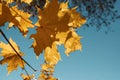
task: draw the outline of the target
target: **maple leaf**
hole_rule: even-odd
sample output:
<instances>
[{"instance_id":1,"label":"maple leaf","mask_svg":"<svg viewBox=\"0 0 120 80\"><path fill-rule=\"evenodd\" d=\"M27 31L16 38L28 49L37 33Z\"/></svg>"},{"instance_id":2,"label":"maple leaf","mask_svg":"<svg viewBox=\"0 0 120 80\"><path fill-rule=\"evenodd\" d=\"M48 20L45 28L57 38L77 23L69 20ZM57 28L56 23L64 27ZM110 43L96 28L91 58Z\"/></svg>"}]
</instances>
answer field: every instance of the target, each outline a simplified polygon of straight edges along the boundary
<instances>
[{"instance_id":1,"label":"maple leaf","mask_svg":"<svg viewBox=\"0 0 120 80\"><path fill-rule=\"evenodd\" d=\"M67 11L63 10L59 3L58 4L58 0L52 0L51 2L47 1L46 6L45 4L44 10L39 10L39 16L40 20L35 24L39 25L37 24L41 25L37 28L37 33L32 35L31 34L31 38L34 38L34 41L32 47L33 47L35 52L38 57L42 51L46 49L44 48L51 47L53 43L54 42L59 40L57 39L56 38L56 34L63 32L65 32L69 31L72 26L74 27L75 25L76 27L80 26L85 23L85 18L82 18L79 13L75 12L75 9L70 9L72 10L67 9ZM83 19L84 19L81 23L79 22ZM76 17L74 19L74 16L78 16ZM78 21L79 23L79 24L77 23Z\"/></svg>"},{"instance_id":2,"label":"maple leaf","mask_svg":"<svg viewBox=\"0 0 120 80\"><path fill-rule=\"evenodd\" d=\"M81 37L76 34L76 32L72 31L71 30L71 35L73 36L68 39L67 40L64 45L65 45L66 50L65 51L66 55L69 55L71 51L72 52L78 50L82 50L82 44L80 42Z\"/></svg>"},{"instance_id":3,"label":"maple leaf","mask_svg":"<svg viewBox=\"0 0 120 80\"><path fill-rule=\"evenodd\" d=\"M76 12L76 8L78 7L76 7L69 9L68 6L68 2L62 2L60 5L60 9L58 13L59 18L61 18L66 14L68 14L70 17L68 25L69 26L76 28L81 27L86 21L87 20L83 17L82 16L80 13Z\"/></svg>"},{"instance_id":4,"label":"maple leaf","mask_svg":"<svg viewBox=\"0 0 120 80\"><path fill-rule=\"evenodd\" d=\"M57 49L57 47L55 41L52 45L52 47L47 47L44 52L44 57L46 62L52 65L54 65L58 63L58 62L61 58L60 59L60 54Z\"/></svg>"},{"instance_id":5,"label":"maple leaf","mask_svg":"<svg viewBox=\"0 0 120 80\"><path fill-rule=\"evenodd\" d=\"M8 4L14 2L16 0L3 0Z\"/></svg>"},{"instance_id":6,"label":"maple leaf","mask_svg":"<svg viewBox=\"0 0 120 80\"><path fill-rule=\"evenodd\" d=\"M9 8L9 7L5 5L0 3L0 13L1 11L0 16L0 26L4 24L6 22L10 22L9 27L9 28L13 26L14 25L18 27L19 29L23 34L24 35L28 32L28 28L32 28L35 26L31 23L33 22L29 20L29 18L31 15L27 13L17 9L17 7L15 6L11 8Z\"/></svg>"},{"instance_id":7,"label":"maple leaf","mask_svg":"<svg viewBox=\"0 0 120 80\"><path fill-rule=\"evenodd\" d=\"M9 8L5 5L0 3L0 26L4 25L5 22L11 22L17 24L15 25L19 25L19 22L14 18L16 17L12 15L10 8Z\"/></svg>"},{"instance_id":8,"label":"maple leaf","mask_svg":"<svg viewBox=\"0 0 120 80\"><path fill-rule=\"evenodd\" d=\"M21 78L22 76L23 80L32 80L30 79L34 78L34 74L32 75L28 75L30 76L22 74L21 73Z\"/></svg>"},{"instance_id":9,"label":"maple leaf","mask_svg":"<svg viewBox=\"0 0 120 80\"><path fill-rule=\"evenodd\" d=\"M54 69L54 65L48 64L46 63L41 65L42 69L42 70L47 71L51 68L51 69ZM54 70L52 70L52 71L53 71Z\"/></svg>"},{"instance_id":10,"label":"maple leaf","mask_svg":"<svg viewBox=\"0 0 120 80\"><path fill-rule=\"evenodd\" d=\"M42 73L42 75L41 73L38 79L39 80L58 80L58 79L53 77L53 76L50 75L49 77Z\"/></svg>"},{"instance_id":11,"label":"maple leaf","mask_svg":"<svg viewBox=\"0 0 120 80\"><path fill-rule=\"evenodd\" d=\"M31 0L21 0L21 2L25 2L25 3L29 4L33 1Z\"/></svg>"},{"instance_id":12,"label":"maple leaf","mask_svg":"<svg viewBox=\"0 0 120 80\"><path fill-rule=\"evenodd\" d=\"M58 32L56 35L56 39L60 40L55 42L58 44L56 45L59 45L64 44L66 40L70 37L71 37L70 32L70 30L66 31L68 32Z\"/></svg>"},{"instance_id":13,"label":"maple leaf","mask_svg":"<svg viewBox=\"0 0 120 80\"><path fill-rule=\"evenodd\" d=\"M72 29L66 32L61 32L60 34L60 31L57 35L56 33L56 38L60 40L55 42L57 43L57 45L65 44L64 45L66 49L65 50L65 52L67 56L72 52L76 50L81 50L82 48L82 44L80 42L81 37L78 35L77 34L74 30L75 29Z\"/></svg>"},{"instance_id":14,"label":"maple leaf","mask_svg":"<svg viewBox=\"0 0 120 80\"><path fill-rule=\"evenodd\" d=\"M44 80L48 77L46 75L42 73L41 75L40 73L40 77L39 75L38 80Z\"/></svg>"},{"instance_id":15,"label":"maple leaf","mask_svg":"<svg viewBox=\"0 0 120 80\"><path fill-rule=\"evenodd\" d=\"M20 30L23 34L23 35L27 33L25 32L28 32L28 28L33 28L34 26L32 23L31 19L30 21L29 19L31 15L31 14L26 13L28 12L24 12L22 11L17 9L16 6L15 6L10 9L16 13L13 15L16 15L16 19L19 23L19 25L18 25L14 23L14 25L16 25ZM9 25L9 27L10 27L10 26Z\"/></svg>"},{"instance_id":16,"label":"maple leaf","mask_svg":"<svg viewBox=\"0 0 120 80\"><path fill-rule=\"evenodd\" d=\"M14 2L14 0L0 0L0 3L7 3L8 4Z\"/></svg>"},{"instance_id":17,"label":"maple leaf","mask_svg":"<svg viewBox=\"0 0 120 80\"><path fill-rule=\"evenodd\" d=\"M8 64L7 68L8 72L8 74L12 72L12 71L17 69L18 65L19 66L22 68L24 68L24 63L25 65L24 60L23 62L19 56L18 58L18 56L15 52L11 47L9 44L6 44L2 42L0 42L0 48L2 48L2 50L0 56L3 56L3 58L4 59L0 60L0 64L4 65L6 62ZM19 48L15 42L14 43L12 39L9 40L10 42L19 54L19 55L23 56L23 54L24 53L20 52Z\"/></svg>"}]
</instances>

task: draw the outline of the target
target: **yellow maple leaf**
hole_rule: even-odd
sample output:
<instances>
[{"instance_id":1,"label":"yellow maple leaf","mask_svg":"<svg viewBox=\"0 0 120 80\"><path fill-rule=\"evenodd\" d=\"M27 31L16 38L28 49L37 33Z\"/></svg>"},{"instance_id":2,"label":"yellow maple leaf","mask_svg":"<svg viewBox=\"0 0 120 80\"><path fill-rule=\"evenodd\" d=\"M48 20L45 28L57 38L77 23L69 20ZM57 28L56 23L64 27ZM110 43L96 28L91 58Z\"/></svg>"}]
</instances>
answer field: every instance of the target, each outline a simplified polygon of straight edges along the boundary
<instances>
[{"instance_id":1,"label":"yellow maple leaf","mask_svg":"<svg viewBox=\"0 0 120 80\"><path fill-rule=\"evenodd\" d=\"M16 70L19 65L21 68L24 68L24 63L25 65L24 60L23 62L19 56L18 58L18 56L15 52L11 47L9 44L6 44L2 42L0 42L0 47L2 50L0 56L3 56L3 58L4 59L0 60L0 64L4 65L6 62L8 64L7 68L8 72L8 74L14 70ZM23 54L24 53L20 52L19 48L15 42L14 43L12 39L9 40L10 42L19 54L19 55L23 56Z\"/></svg>"},{"instance_id":2,"label":"yellow maple leaf","mask_svg":"<svg viewBox=\"0 0 120 80\"><path fill-rule=\"evenodd\" d=\"M74 9L69 10L67 6L67 11L61 10L65 7L61 7L61 6L58 2L58 0L52 0L51 2L47 1L46 6L45 4L44 10L39 10L39 17L40 19L37 24L41 25L37 28L37 33L32 35L31 34L31 38L34 38L34 42L32 46L33 47L36 54L37 56L41 55L39 54L48 47L51 47L54 42L57 41L58 41L58 38L57 40L56 35L62 32L65 32L66 35L66 32L70 30L71 27L79 27L83 24L85 23L85 18L80 17L82 16L78 13L74 11L76 10ZM81 21L83 19L82 23ZM78 17L75 17L76 16Z\"/></svg>"},{"instance_id":3,"label":"yellow maple leaf","mask_svg":"<svg viewBox=\"0 0 120 80\"><path fill-rule=\"evenodd\" d=\"M29 20L29 18L31 15L26 12L24 12L20 10L18 10L16 6L15 6L11 8L9 8L9 7L5 5L0 3L0 13L1 11L0 16L0 27L2 25L6 22L10 22L9 27L9 28L13 26L14 25L18 27L19 29L23 34L24 35L28 32L28 28L32 28L35 26L31 23L33 22Z\"/></svg>"},{"instance_id":4,"label":"yellow maple leaf","mask_svg":"<svg viewBox=\"0 0 120 80\"><path fill-rule=\"evenodd\" d=\"M25 3L29 4L33 1L31 0L21 0L21 2L25 2Z\"/></svg>"},{"instance_id":5,"label":"yellow maple leaf","mask_svg":"<svg viewBox=\"0 0 120 80\"><path fill-rule=\"evenodd\" d=\"M56 45L59 45L64 44L66 40L70 37L72 36L68 34L70 34L70 30L66 31L68 32L58 32L56 35L56 39L60 40L55 42L58 44Z\"/></svg>"},{"instance_id":6,"label":"yellow maple leaf","mask_svg":"<svg viewBox=\"0 0 120 80\"><path fill-rule=\"evenodd\" d=\"M56 45L64 44L65 48L66 48L65 51L65 52L67 56L71 53L69 52L72 52L76 50L81 50L82 48L82 44L80 42L81 37L77 35L77 34L74 30L70 30L66 32L57 33L56 36L56 38L60 40L56 42L58 44Z\"/></svg>"},{"instance_id":7,"label":"yellow maple leaf","mask_svg":"<svg viewBox=\"0 0 120 80\"><path fill-rule=\"evenodd\" d=\"M58 80L58 79L53 77L52 75L46 76L46 75L42 73L41 75L40 73L40 77L39 75L38 80Z\"/></svg>"},{"instance_id":8,"label":"yellow maple leaf","mask_svg":"<svg viewBox=\"0 0 120 80\"><path fill-rule=\"evenodd\" d=\"M45 63L46 64L42 64L42 66L41 64L42 70L48 71L51 67L52 70L54 67L54 65Z\"/></svg>"},{"instance_id":9,"label":"yellow maple leaf","mask_svg":"<svg viewBox=\"0 0 120 80\"><path fill-rule=\"evenodd\" d=\"M17 25L19 25L19 22L14 18L16 17L12 15L10 8L9 8L5 5L0 3L0 26L4 25L5 22L11 22Z\"/></svg>"},{"instance_id":10,"label":"yellow maple leaf","mask_svg":"<svg viewBox=\"0 0 120 80\"><path fill-rule=\"evenodd\" d=\"M46 62L52 65L53 65L57 64L60 59L61 59L60 54L57 49L57 47L55 41L52 45L52 47L46 47L45 51L44 52L44 57Z\"/></svg>"},{"instance_id":11,"label":"yellow maple leaf","mask_svg":"<svg viewBox=\"0 0 120 80\"><path fill-rule=\"evenodd\" d=\"M44 80L48 77L46 75L42 73L41 75L40 73L40 77L39 75L38 80Z\"/></svg>"},{"instance_id":12,"label":"yellow maple leaf","mask_svg":"<svg viewBox=\"0 0 120 80\"><path fill-rule=\"evenodd\" d=\"M22 73L21 76L23 79L24 80L32 80L30 79L34 78L34 73L33 75L29 75L29 76Z\"/></svg>"},{"instance_id":13,"label":"yellow maple leaf","mask_svg":"<svg viewBox=\"0 0 120 80\"><path fill-rule=\"evenodd\" d=\"M48 29L44 30L46 29L40 27L38 28L37 29L37 33L32 35L31 34L31 39L33 37L34 38L34 42L32 46L33 47L35 51L37 56L39 56L39 55L47 46L51 46L53 41L55 41L55 38L51 35L55 33L53 32Z\"/></svg>"},{"instance_id":14,"label":"yellow maple leaf","mask_svg":"<svg viewBox=\"0 0 120 80\"><path fill-rule=\"evenodd\" d=\"M1 0L7 3L8 4L14 2L16 0Z\"/></svg>"},{"instance_id":15,"label":"yellow maple leaf","mask_svg":"<svg viewBox=\"0 0 120 80\"><path fill-rule=\"evenodd\" d=\"M71 51L72 52L78 50L82 50L82 44L80 42L81 37L76 34L76 32L72 31L71 32L72 37L71 37L64 43L66 50L65 51L66 55L69 55Z\"/></svg>"},{"instance_id":16,"label":"yellow maple leaf","mask_svg":"<svg viewBox=\"0 0 120 80\"><path fill-rule=\"evenodd\" d=\"M28 12L24 12L22 11L17 9L15 5L14 7L11 8L11 11L15 13L12 15L17 15L15 17L16 19L19 23L19 25L18 25L14 23L14 25L16 25L20 30L23 34L27 34L25 33L28 32L28 28L33 28L34 26L32 23L31 19L30 21L29 19L31 15L31 14L26 13ZM9 25L9 27L10 27L10 26Z\"/></svg>"},{"instance_id":17,"label":"yellow maple leaf","mask_svg":"<svg viewBox=\"0 0 120 80\"><path fill-rule=\"evenodd\" d=\"M74 8L69 9L68 6L68 2L64 2L66 3L62 2L60 5L60 9L58 13L59 18L61 18L66 14L68 14L70 17L69 21L68 26L73 27L77 27L75 28L80 27L86 22L86 19L83 17L81 17L83 16L79 14L81 13L76 12L76 7Z\"/></svg>"}]
</instances>

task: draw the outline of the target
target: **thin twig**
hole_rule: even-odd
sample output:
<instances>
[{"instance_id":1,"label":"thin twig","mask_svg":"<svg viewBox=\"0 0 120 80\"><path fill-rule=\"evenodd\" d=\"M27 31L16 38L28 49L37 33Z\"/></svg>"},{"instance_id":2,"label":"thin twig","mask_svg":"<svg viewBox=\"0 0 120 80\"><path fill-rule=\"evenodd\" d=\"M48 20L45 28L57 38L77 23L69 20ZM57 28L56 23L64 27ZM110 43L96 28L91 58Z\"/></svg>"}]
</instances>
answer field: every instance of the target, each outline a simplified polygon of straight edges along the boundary
<instances>
[{"instance_id":1,"label":"thin twig","mask_svg":"<svg viewBox=\"0 0 120 80\"><path fill-rule=\"evenodd\" d=\"M26 63L32 70L36 72L37 70L34 69L26 60L21 57L21 56L16 50L13 46L9 41L2 30L0 29L1 34L2 34L5 39L9 44L16 53L18 57Z\"/></svg>"},{"instance_id":2,"label":"thin twig","mask_svg":"<svg viewBox=\"0 0 120 80\"><path fill-rule=\"evenodd\" d=\"M28 73L26 69L25 70L25 66L24 69L29 79L30 80L31 80L31 78Z\"/></svg>"}]
</instances>

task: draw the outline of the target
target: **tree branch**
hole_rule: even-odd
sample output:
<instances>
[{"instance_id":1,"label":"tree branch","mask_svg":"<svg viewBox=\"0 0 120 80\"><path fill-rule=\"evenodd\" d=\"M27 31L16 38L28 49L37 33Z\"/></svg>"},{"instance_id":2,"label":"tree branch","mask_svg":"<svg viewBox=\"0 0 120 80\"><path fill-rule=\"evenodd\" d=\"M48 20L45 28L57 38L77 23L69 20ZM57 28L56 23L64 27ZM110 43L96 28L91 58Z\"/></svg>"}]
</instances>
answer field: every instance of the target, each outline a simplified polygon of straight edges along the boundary
<instances>
[{"instance_id":1,"label":"tree branch","mask_svg":"<svg viewBox=\"0 0 120 80\"><path fill-rule=\"evenodd\" d=\"M2 34L5 39L9 44L15 52L19 58L25 62L32 70L36 72L37 70L34 69L26 60L21 57L21 56L16 50L13 46L9 41L3 31L0 29L1 34Z\"/></svg>"}]
</instances>

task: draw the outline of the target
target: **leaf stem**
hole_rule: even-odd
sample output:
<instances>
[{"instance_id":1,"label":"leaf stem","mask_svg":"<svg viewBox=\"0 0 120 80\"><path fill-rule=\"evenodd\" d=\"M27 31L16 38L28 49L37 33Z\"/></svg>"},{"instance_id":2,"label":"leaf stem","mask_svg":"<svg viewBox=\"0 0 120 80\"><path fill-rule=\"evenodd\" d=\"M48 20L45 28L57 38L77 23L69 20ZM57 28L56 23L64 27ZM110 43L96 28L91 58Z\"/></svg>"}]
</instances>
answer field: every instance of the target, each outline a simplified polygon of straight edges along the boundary
<instances>
[{"instance_id":1,"label":"leaf stem","mask_svg":"<svg viewBox=\"0 0 120 80\"><path fill-rule=\"evenodd\" d=\"M16 50L13 46L9 41L3 31L0 29L1 34L2 34L5 39L9 44L16 53L18 57L26 63L32 70L36 72L37 70L34 69L26 60L21 57L21 56Z\"/></svg>"}]
</instances>

